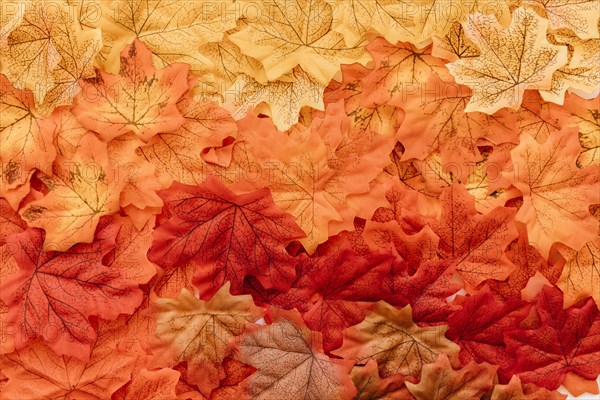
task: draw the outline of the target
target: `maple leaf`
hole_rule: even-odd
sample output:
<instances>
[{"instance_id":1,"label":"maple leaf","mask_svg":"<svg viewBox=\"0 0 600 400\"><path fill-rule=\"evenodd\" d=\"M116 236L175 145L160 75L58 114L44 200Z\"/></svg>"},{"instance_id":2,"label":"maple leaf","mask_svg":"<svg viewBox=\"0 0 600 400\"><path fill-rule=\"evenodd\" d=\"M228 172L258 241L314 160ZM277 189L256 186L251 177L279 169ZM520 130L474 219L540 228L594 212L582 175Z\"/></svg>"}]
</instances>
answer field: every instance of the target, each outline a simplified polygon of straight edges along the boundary
<instances>
[{"instance_id":1,"label":"maple leaf","mask_svg":"<svg viewBox=\"0 0 600 400\"><path fill-rule=\"evenodd\" d=\"M392 377L381 379L378 372L377 362L374 360L370 360L363 366L356 366L352 368L350 375L357 389L358 393L353 400L375 400L379 399L386 400L405 400L414 399L404 384L404 383Z\"/></svg>"},{"instance_id":2,"label":"maple leaf","mask_svg":"<svg viewBox=\"0 0 600 400\"><path fill-rule=\"evenodd\" d=\"M157 322L156 335L158 339L151 344L153 359L152 363L161 366L173 366L183 361L187 361L188 369L188 381L197 384L201 392L208 397L212 389L219 387L219 376L224 373L221 364L231 351L227 341L242 333L247 323L253 323L263 316L264 310L253 305L251 296L230 296L228 282L207 302L199 300L184 288L176 299L159 299L155 301L157 308L156 314Z\"/></svg>"},{"instance_id":3,"label":"maple leaf","mask_svg":"<svg viewBox=\"0 0 600 400\"><path fill-rule=\"evenodd\" d=\"M159 174L168 176L176 181L187 184L200 184L205 178L204 162L201 156L202 152L212 147L218 147L222 145L224 140L229 137L236 137L238 128L230 114L225 109L218 107L214 102L197 102L186 95L181 98L177 105L183 116L185 121L181 127L172 132L161 132L149 140L146 145L140 147L140 154L156 166Z\"/></svg>"},{"instance_id":4,"label":"maple leaf","mask_svg":"<svg viewBox=\"0 0 600 400\"><path fill-rule=\"evenodd\" d=\"M0 110L2 117L0 124L0 161L2 165L2 191L15 188L25 183L30 176L30 172L34 169L46 170L56 156L56 151L52 143L54 135L55 126L52 120L41 116L34 107L33 93L28 90L21 90L14 87L4 75L0 74Z\"/></svg>"},{"instance_id":5,"label":"maple leaf","mask_svg":"<svg viewBox=\"0 0 600 400\"><path fill-rule=\"evenodd\" d=\"M17 1L13 0L10 4L6 3L5 7L0 17L0 51L5 52L8 48L8 38L12 32L14 30L20 26L25 12L25 7L26 0L21 0Z\"/></svg>"},{"instance_id":6,"label":"maple leaf","mask_svg":"<svg viewBox=\"0 0 600 400\"><path fill-rule=\"evenodd\" d=\"M290 257L286 252L284 247L290 241L302 237L303 233L294 223L292 217L281 211L273 202L268 189L264 189L241 195L236 195L223 186L217 178L209 177L204 183L196 187L175 183L169 189L159 192L173 213L172 218L154 230L155 240L148 254L150 260L166 268L171 268L181 265L189 260L197 260L202 266L198 270L197 284L200 288L203 298L210 298L225 281L231 281L232 292L236 294L240 293L244 277L249 274L256 275L265 286L284 288L294 275Z\"/></svg>"},{"instance_id":7,"label":"maple leaf","mask_svg":"<svg viewBox=\"0 0 600 400\"><path fill-rule=\"evenodd\" d=\"M123 397L118 397L113 395L112 400L118 400L121 398L125 400L148 399L146 400L177 400L178 398L175 389L180 377L180 372L168 368L164 368L157 370L149 370L144 368L137 372L125 388Z\"/></svg>"},{"instance_id":8,"label":"maple leaf","mask_svg":"<svg viewBox=\"0 0 600 400\"><path fill-rule=\"evenodd\" d=\"M553 75L551 89L540 91L542 98L547 101L551 101L563 105L565 92L568 91L577 93L580 97L593 98L598 96L598 88L600 85L600 66L595 61L595 57L600 51L600 39L594 39L582 40L576 36L557 33L553 36L558 44L569 44L569 63L558 69Z\"/></svg>"},{"instance_id":9,"label":"maple leaf","mask_svg":"<svg viewBox=\"0 0 600 400\"><path fill-rule=\"evenodd\" d=\"M405 118L398 134L398 139L406 147L402 160L413 158L423 159L432 152L439 149L443 166L452 163L460 168L463 173L459 175L459 179L467 179L469 166L481 160L482 157L478 149L478 140L485 137L495 143L517 141L514 132L514 119L511 114L501 110L493 115L476 112L465 112L465 107L471 96L471 92L467 87L453 83L442 81L438 75L431 73L425 86L411 94L403 93L404 99L397 104L405 111Z\"/></svg>"},{"instance_id":10,"label":"maple leaf","mask_svg":"<svg viewBox=\"0 0 600 400\"><path fill-rule=\"evenodd\" d=\"M29 229L21 233L11 235L7 240L11 252L19 265L20 271L2 283L2 299L9 307L7 321L15 325L19 332L15 336L15 347L22 350L34 337L43 337L57 354L72 356L87 362L91 345L97 335L87 319L93 315L108 319L114 319L121 313L133 313L141 299L141 292L135 284L123 278L118 270L106 268L101 262L102 258L114 244L114 239L110 237L116 233L116 226L109 224L100 228L93 243L75 245L65 252L42 251L43 233L40 229Z\"/></svg>"},{"instance_id":11,"label":"maple leaf","mask_svg":"<svg viewBox=\"0 0 600 400\"><path fill-rule=\"evenodd\" d=\"M564 292L565 307L570 306L582 299L591 296L600 308L600 236L587 243L577 252L568 248L562 253L568 260L556 285Z\"/></svg>"},{"instance_id":12,"label":"maple leaf","mask_svg":"<svg viewBox=\"0 0 600 400\"><path fill-rule=\"evenodd\" d=\"M434 361L439 353L445 353L454 358L459 350L458 346L443 337L447 326L437 326L421 328L413 323L411 306L407 306L399 310L383 301L378 301L362 323L344 330L344 341L342 347L331 352L346 359L355 360L355 364L365 364L370 358L377 361L380 375L385 378L398 373L406 377L418 377L424 364Z\"/></svg>"},{"instance_id":13,"label":"maple leaf","mask_svg":"<svg viewBox=\"0 0 600 400\"><path fill-rule=\"evenodd\" d=\"M525 400L564 400L568 396L557 392L551 392L545 389L529 384L522 385L520 379L517 375L513 375L508 384L504 385L495 385L491 395L491 400L510 400L514 399Z\"/></svg>"},{"instance_id":14,"label":"maple leaf","mask_svg":"<svg viewBox=\"0 0 600 400\"><path fill-rule=\"evenodd\" d=\"M466 34L479 48L481 56L457 60L446 65L457 82L468 86L474 91L471 99L464 111L477 111L492 114L505 106L516 110L521 103L525 89L535 88L543 90L551 88L552 73L567 63L567 47L551 45L546 38L547 20L540 18L532 9L521 7L513 11L511 24L507 28L503 28L495 17L482 14L470 14L465 25Z\"/></svg>"},{"instance_id":15,"label":"maple leaf","mask_svg":"<svg viewBox=\"0 0 600 400\"><path fill-rule=\"evenodd\" d=\"M152 242L152 234L155 221L155 217L151 216L147 223L140 230L136 229L130 218L115 215L113 218L120 226L115 238L115 248L110 251L103 259L103 264L110 268L119 269L125 278L139 284L146 284L156 273L156 267L147 259L146 254Z\"/></svg>"},{"instance_id":16,"label":"maple leaf","mask_svg":"<svg viewBox=\"0 0 600 400\"><path fill-rule=\"evenodd\" d=\"M142 41L152 54L153 63L161 67L177 62L188 63L192 72L200 75L210 62L197 51L200 46L209 42L219 42L224 37L224 32L235 27L235 22L239 14L231 0L217 3L207 0L113 0L100 3L100 19L95 16L93 25L102 28L104 38L108 36L113 40L102 50L103 68L116 74L121 48L135 39Z\"/></svg>"},{"instance_id":17,"label":"maple leaf","mask_svg":"<svg viewBox=\"0 0 600 400\"><path fill-rule=\"evenodd\" d=\"M412 14L415 26L414 30L416 38L411 41L417 43L429 40L433 36L443 37L447 34L455 22L463 22L471 15L481 13L481 15L488 15L495 18L504 25L510 20L510 13L508 4L506 0L480 0L474 1L452 0L441 1L433 0L414 0L410 3L415 9Z\"/></svg>"},{"instance_id":18,"label":"maple leaf","mask_svg":"<svg viewBox=\"0 0 600 400\"><path fill-rule=\"evenodd\" d=\"M501 372L508 370L512 365L513 359L511 354L507 353L504 341L504 335L509 331L518 327L518 324L528 316L531 304L518 299L513 299L503 302L495 302L490 291L484 288L474 295L466 298L462 304L462 308L453 313L448 319L449 328L445 336L460 346L459 358L464 366L472 360L478 363L487 362L491 364L499 365Z\"/></svg>"},{"instance_id":19,"label":"maple leaf","mask_svg":"<svg viewBox=\"0 0 600 400\"><path fill-rule=\"evenodd\" d=\"M56 126L54 137L54 146L58 155L64 158L69 159L73 157L77 150L79 142L83 136L87 133L87 129L84 128L70 111L71 110L67 107L62 106L55 109L51 116L52 120Z\"/></svg>"},{"instance_id":20,"label":"maple leaf","mask_svg":"<svg viewBox=\"0 0 600 400\"><path fill-rule=\"evenodd\" d=\"M370 59L364 50L362 42L347 46L341 34L331 29L334 16L333 7L324 0L290 0L283 5L275 0L268 0L254 5L258 8L256 17L237 32L229 35L229 39L239 47L243 53L262 61L268 80L274 80L291 71L298 65L321 85L326 86L342 65L357 62L364 64Z\"/></svg>"},{"instance_id":21,"label":"maple leaf","mask_svg":"<svg viewBox=\"0 0 600 400\"><path fill-rule=\"evenodd\" d=\"M53 83L53 72L62 58L55 45L53 37L57 29L68 30L68 15L63 3L56 4L52 11L48 12L42 0L29 2L6 4L6 11L8 15L13 15L14 21L8 21L7 26L10 33L1 41L5 43L1 58L3 66L2 71L18 88L34 90L37 99L42 101L48 89L48 83Z\"/></svg>"},{"instance_id":22,"label":"maple leaf","mask_svg":"<svg viewBox=\"0 0 600 400\"><path fill-rule=\"evenodd\" d=\"M499 281L495 280L486 282L493 293L495 298L502 300L507 300L513 298L521 298L521 291L526 288L529 281L538 271L552 283L556 283L561 274L564 262L549 262L541 256L535 247L530 244L526 229L522 224L517 224L517 228L519 232L519 237L518 241L511 243L506 254L507 258L518 267L503 281Z\"/></svg>"},{"instance_id":23,"label":"maple leaf","mask_svg":"<svg viewBox=\"0 0 600 400\"><path fill-rule=\"evenodd\" d=\"M448 358L445 354L440 354L435 362L425 365L422 372L420 382L417 384L410 382L405 383L410 393L418 400L428 400L432 398L443 400L460 400L468 398L474 399L480 398L492 388L496 368L489 364L478 364L471 362L459 370L453 370Z\"/></svg>"},{"instance_id":24,"label":"maple leaf","mask_svg":"<svg viewBox=\"0 0 600 400\"><path fill-rule=\"evenodd\" d=\"M111 332L101 329L97 338L92 341L92 347L89 361L85 362L73 357L57 355L52 349L39 341L34 342L22 350L18 350L13 353L1 356L0 361L3 365L3 371L9 379L7 384L2 391L2 398L8 400L38 399L42 398L63 399L87 399L108 398L121 386L129 381L137 356L120 351L116 345L114 336Z\"/></svg>"},{"instance_id":25,"label":"maple leaf","mask_svg":"<svg viewBox=\"0 0 600 400\"><path fill-rule=\"evenodd\" d=\"M107 141L131 131L146 141L157 133L174 131L185 122L175 104L188 88L187 78L188 66L182 63L172 64L156 71L152 64L150 52L144 44L137 39L133 43L124 47L121 53L120 75L113 75L99 70L95 78L81 80L82 92L75 99L76 104L72 111L84 127L98 133L100 137Z\"/></svg>"},{"instance_id":26,"label":"maple leaf","mask_svg":"<svg viewBox=\"0 0 600 400\"><path fill-rule=\"evenodd\" d=\"M210 400L221 400L240 399L244 399L248 398L248 394L244 390L243 385L243 381L256 371L256 368L238 361L231 357L227 357L223 362L222 366L226 376L220 380L220 386L211 392Z\"/></svg>"},{"instance_id":27,"label":"maple leaf","mask_svg":"<svg viewBox=\"0 0 600 400\"><path fill-rule=\"evenodd\" d=\"M453 22L447 34L442 37L435 36L432 38L433 42L431 53L433 56L445 59L451 62L464 58L476 57L480 55L480 52L476 45L468 38L461 23L457 22Z\"/></svg>"},{"instance_id":28,"label":"maple leaf","mask_svg":"<svg viewBox=\"0 0 600 400\"><path fill-rule=\"evenodd\" d=\"M236 119L242 119L249 110L255 108L262 103L266 103L269 107L271 116L277 129L284 131L288 129L294 124L298 122L298 115L301 108L307 106L320 110L325 110L322 96L324 88L298 66L290 73L283 76L278 80L272 81L262 84L246 74L240 74L227 91L223 107L231 112L232 116Z\"/></svg>"},{"instance_id":29,"label":"maple leaf","mask_svg":"<svg viewBox=\"0 0 600 400\"><path fill-rule=\"evenodd\" d=\"M234 342L234 353L237 359L256 368L258 370L242 383L247 394L256 399L288 398L292 400L327 399L336 400L351 399L357 392L348 374L350 367L347 362L333 359L324 354L321 335L306 328L299 314L294 311L276 311L272 323L266 326L250 325L242 335L237 337Z\"/></svg>"},{"instance_id":30,"label":"maple leaf","mask_svg":"<svg viewBox=\"0 0 600 400\"><path fill-rule=\"evenodd\" d=\"M585 243L594 239L597 231L597 221L589 212L589 205L600 203L600 193L597 188L600 177L600 171L593 166L580 169L574 166L579 154L580 147L575 128L568 128L551 134L545 144L539 145L530 135L523 136L519 145L511 151L514 168L514 173L504 173L510 180L510 175L515 174L513 183L523 194L524 202L514 219L527 225L529 238L546 258L553 243L560 242L576 250L580 249Z\"/></svg>"},{"instance_id":31,"label":"maple leaf","mask_svg":"<svg viewBox=\"0 0 600 400\"><path fill-rule=\"evenodd\" d=\"M375 32L390 42L395 43L399 41L409 41L415 43L420 41L416 36L416 31L413 19L413 3L399 3L388 0L367 1L363 0L354 0L348 3L341 0L328 0L334 7L338 16L337 23L333 29L343 34L347 43L355 43Z\"/></svg>"},{"instance_id":32,"label":"maple leaf","mask_svg":"<svg viewBox=\"0 0 600 400\"><path fill-rule=\"evenodd\" d=\"M474 200L462 185L454 184L442 192L440 199L443 205L442 218L429 224L439 238L438 254L440 258L451 261L467 285L466 289L474 288L486 279L504 280L515 267L506 257L504 250L518 235L514 222L515 210L503 207L498 207L483 216L475 211Z\"/></svg>"},{"instance_id":33,"label":"maple leaf","mask_svg":"<svg viewBox=\"0 0 600 400\"><path fill-rule=\"evenodd\" d=\"M540 320L539 326L525 330L521 329L508 332L505 339L508 351L516 355L516 361L512 372L519 376L523 382L530 382L551 390L558 389L568 372L572 372L586 379L596 379L600 372L600 344L598 340L600 336L600 319L598 315L598 309L593 299L589 298L563 310L563 296L558 288L543 287L536 299L535 308Z\"/></svg>"},{"instance_id":34,"label":"maple leaf","mask_svg":"<svg viewBox=\"0 0 600 400\"><path fill-rule=\"evenodd\" d=\"M47 250L52 246L65 249L78 242L90 243L93 239L94 232L99 220L102 216L111 214L119 209L119 196L127 181L112 179L106 146L90 132L80 139L77 152L69 159L58 156L52 168L53 175L42 174L40 178L48 188L49 192L42 198L32 201L19 211L21 216L29 226L42 228L47 232L43 250Z\"/></svg>"},{"instance_id":35,"label":"maple leaf","mask_svg":"<svg viewBox=\"0 0 600 400\"><path fill-rule=\"evenodd\" d=\"M373 57L375 64L372 71L361 82L364 88L369 88L360 100L363 106L371 107L387 103L393 105L397 104L397 99L402 97L420 84L425 82L430 74L447 77L448 73L445 69L443 61L431 55L431 46L421 49L408 42L400 42L394 45L381 38L376 38L367 45L367 49Z\"/></svg>"},{"instance_id":36,"label":"maple leaf","mask_svg":"<svg viewBox=\"0 0 600 400\"><path fill-rule=\"evenodd\" d=\"M6 240L10 235L20 233L26 229L26 225L17 212L11 208L9 204L6 199L0 198L0 245L6 244Z\"/></svg>"},{"instance_id":37,"label":"maple leaf","mask_svg":"<svg viewBox=\"0 0 600 400\"><path fill-rule=\"evenodd\" d=\"M552 29L567 28L573 32L582 39L600 38L598 24L599 20L598 11L598 4L593 0L525 0L524 4L530 4L544 11Z\"/></svg>"},{"instance_id":38,"label":"maple leaf","mask_svg":"<svg viewBox=\"0 0 600 400\"><path fill-rule=\"evenodd\" d=\"M600 107L597 100L585 100L573 94L565 96L565 103L564 107L569 110L568 124L577 125L579 132L579 138L582 149L577 161L577 167L583 167L593 165L600 166Z\"/></svg>"}]
</instances>

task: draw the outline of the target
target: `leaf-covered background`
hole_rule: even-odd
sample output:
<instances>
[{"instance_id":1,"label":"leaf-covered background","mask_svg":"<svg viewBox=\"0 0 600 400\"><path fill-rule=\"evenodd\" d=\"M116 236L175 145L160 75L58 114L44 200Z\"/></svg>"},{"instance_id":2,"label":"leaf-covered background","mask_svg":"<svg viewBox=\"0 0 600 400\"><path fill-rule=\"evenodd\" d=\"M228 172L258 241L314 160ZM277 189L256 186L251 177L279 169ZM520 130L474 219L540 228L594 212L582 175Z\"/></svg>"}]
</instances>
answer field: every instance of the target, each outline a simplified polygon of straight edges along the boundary
<instances>
[{"instance_id":1,"label":"leaf-covered background","mask_svg":"<svg viewBox=\"0 0 600 400\"><path fill-rule=\"evenodd\" d=\"M202 399L333 400L402 399L560 399L598 391L596 380L600 372L600 1L587 0L0 0L0 251L0 398L5 399Z\"/></svg>"}]
</instances>

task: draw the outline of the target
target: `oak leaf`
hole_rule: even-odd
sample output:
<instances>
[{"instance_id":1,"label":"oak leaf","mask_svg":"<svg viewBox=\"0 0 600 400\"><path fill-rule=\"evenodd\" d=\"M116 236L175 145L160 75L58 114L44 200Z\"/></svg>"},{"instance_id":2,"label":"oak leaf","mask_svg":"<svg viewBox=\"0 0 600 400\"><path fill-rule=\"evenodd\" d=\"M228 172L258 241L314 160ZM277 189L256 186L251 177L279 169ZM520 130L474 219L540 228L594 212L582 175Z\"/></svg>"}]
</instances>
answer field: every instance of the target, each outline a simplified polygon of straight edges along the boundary
<instances>
[{"instance_id":1,"label":"oak leaf","mask_svg":"<svg viewBox=\"0 0 600 400\"><path fill-rule=\"evenodd\" d=\"M306 328L299 314L294 311L277 311L271 324L264 326L250 324L242 335L237 337L234 342L234 353L237 359L256 368L256 372L243 382L246 393L253 398L266 400L284 398L295 400L326 399L337 400L351 399L356 394L356 390L349 376L350 365L346 362L330 358L323 352L321 335Z\"/></svg>"},{"instance_id":2,"label":"oak leaf","mask_svg":"<svg viewBox=\"0 0 600 400\"><path fill-rule=\"evenodd\" d=\"M407 306L399 310L383 301L378 301L362 323L344 330L344 341L342 347L332 353L348 360L355 360L355 364L365 364L370 358L377 361L380 375L385 378L399 373L404 377L419 377L423 365L434 361L439 353L446 353L454 359L459 351L459 346L444 338L448 326L437 326L421 328L413 323L411 306Z\"/></svg>"},{"instance_id":3,"label":"oak leaf","mask_svg":"<svg viewBox=\"0 0 600 400\"><path fill-rule=\"evenodd\" d=\"M224 373L221 363L232 352L227 342L235 336L241 334L247 324L255 322L263 316L264 310L254 305L250 296L233 296L229 294L230 283L226 283L209 301L199 300L184 288L176 299L157 299L155 313L157 321L156 334L157 340L152 341L153 365L174 366L180 362L187 361L188 381L195 383L207 398L213 389L219 386L219 376Z\"/></svg>"},{"instance_id":4,"label":"oak leaf","mask_svg":"<svg viewBox=\"0 0 600 400\"><path fill-rule=\"evenodd\" d=\"M101 138L107 141L131 131L146 141L159 132L174 131L182 125L184 120L176 105L177 101L188 89L187 75L189 67L183 63L173 64L157 70L152 64L151 54L145 45L136 39L133 43L124 47L121 53L120 75L114 75L98 70L96 77L79 81L83 91L74 99L76 104L72 111L84 127L98 133Z\"/></svg>"},{"instance_id":5,"label":"oak leaf","mask_svg":"<svg viewBox=\"0 0 600 400\"><path fill-rule=\"evenodd\" d=\"M475 57L457 60L447 65L456 82L467 85L473 90L473 94L465 109L466 112L476 111L492 114L505 106L516 110L521 103L525 89L533 88L543 90L551 88L552 73L567 63L567 47L549 44L546 37L548 22L540 17L532 9L521 7L513 11L511 24L506 29L499 24L495 17L482 14L472 14L467 17L465 28L468 37L478 46L481 53L479 57Z\"/></svg>"}]
</instances>

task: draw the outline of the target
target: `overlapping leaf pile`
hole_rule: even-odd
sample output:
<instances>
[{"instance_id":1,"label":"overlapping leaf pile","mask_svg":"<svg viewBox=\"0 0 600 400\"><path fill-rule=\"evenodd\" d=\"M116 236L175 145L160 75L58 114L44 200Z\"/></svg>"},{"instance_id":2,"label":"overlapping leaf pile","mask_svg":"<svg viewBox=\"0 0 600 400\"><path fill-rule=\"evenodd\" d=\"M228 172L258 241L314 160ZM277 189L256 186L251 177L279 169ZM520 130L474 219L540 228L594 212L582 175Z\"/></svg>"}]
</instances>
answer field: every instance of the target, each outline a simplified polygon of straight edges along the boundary
<instances>
[{"instance_id":1,"label":"overlapping leaf pile","mask_svg":"<svg viewBox=\"0 0 600 400\"><path fill-rule=\"evenodd\" d=\"M599 391L594 381L600 373L600 63L599 6L598 0L445 0L263 0L113 0L2 0L0 20L0 139L1 177L0 396L4 399L363 399L562 399L561 384L574 394Z\"/></svg>"}]
</instances>

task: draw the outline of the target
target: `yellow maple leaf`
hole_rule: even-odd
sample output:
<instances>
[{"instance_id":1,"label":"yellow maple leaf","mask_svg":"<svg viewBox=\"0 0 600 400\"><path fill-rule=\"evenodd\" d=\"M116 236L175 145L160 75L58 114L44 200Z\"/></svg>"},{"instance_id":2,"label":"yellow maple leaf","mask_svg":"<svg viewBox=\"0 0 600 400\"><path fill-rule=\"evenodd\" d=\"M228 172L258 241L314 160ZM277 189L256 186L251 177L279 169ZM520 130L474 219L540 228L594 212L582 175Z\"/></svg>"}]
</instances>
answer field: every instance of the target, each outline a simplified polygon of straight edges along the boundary
<instances>
[{"instance_id":1,"label":"yellow maple leaf","mask_svg":"<svg viewBox=\"0 0 600 400\"><path fill-rule=\"evenodd\" d=\"M554 35L559 45L568 44L570 51L569 63L557 70L553 75L551 87L549 90L541 90L540 94L545 101L550 101L562 105L564 102L565 91L574 92L582 97L590 99L598 95L600 88L600 59L598 55L600 54L600 39L591 39L583 40L574 35L558 33Z\"/></svg>"},{"instance_id":2,"label":"yellow maple leaf","mask_svg":"<svg viewBox=\"0 0 600 400\"><path fill-rule=\"evenodd\" d=\"M43 198L30 202L19 213L29 226L41 228L46 230L43 250L64 250L79 242L92 243L95 229L101 217L118 211L120 194L127 181L116 179L111 175L112 171L109 165L106 146L91 131L80 140L78 150L70 160L59 156L55 161L52 175L43 175L39 177L50 190Z\"/></svg>"},{"instance_id":3,"label":"yellow maple leaf","mask_svg":"<svg viewBox=\"0 0 600 400\"><path fill-rule=\"evenodd\" d=\"M151 343L154 365L173 366L185 360L188 364L188 378L198 385L201 391L207 396L219 383L219 371L223 373L221 365L223 359L231 354L231 349L228 345L228 341L242 332L247 324L255 322L263 316L265 310L255 306L250 295L234 296L229 294L230 283L226 283L209 301L201 301L186 289L182 289L178 297L173 299L165 298L157 298L157 319L156 334L158 339Z\"/></svg>"},{"instance_id":4,"label":"yellow maple leaf","mask_svg":"<svg viewBox=\"0 0 600 400\"><path fill-rule=\"evenodd\" d=\"M457 60L447 65L457 82L469 86L474 93L465 111L478 111L491 114L504 107L508 107L516 110L521 103L525 89L547 89L551 87L552 74L567 63L567 47L551 45L546 38L548 21L541 18L532 9L521 7L514 11L512 21L508 28L503 28L494 16L479 14L469 15L465 24L467 36L478 46L481 53L479 57Z\"/></svg>"},{"instance_id":5,"label":"yellow maple leaf","mask_svg":"<svg viewBox=\"0 0 600 400\"><path fill-rule=\"evenodd\" d=\"M111 44L102 49L103 66L108 72L117 73L119 65L119 54L123 46L138 38L149 48L153 55L153 61L158 68L177 62L185 62L189 64L191 73L197 73L207 65L207 61L197 50L203 44L221 41L224 32L235 27L235 22L238 16L232 0L228 0L216 2L211 0L113 0L100 2L102 18L94 25L101 28L103 33L113 38Z\"/></svg>"},{"instance_id":6,"label":"yellow maple leaf","mask_svg":"<svg viewBox=\"0 0 600 400\"><path fill-rule=\"evenodd\" d=\"M371 59L361 42L350 46L346 45L342 34L331 29L334 18L334 11L331 5L324 0L292 0L283 2L276 0L266 0L254 5L258 8L257 16L237 32L230 35L229 39L240 47L243 53L260 60L264 66L268 80L276 80L299 65L320 84L325 86L338 71L341 64L349 64L355 62L365 63Z\"/></svg>"},{"instance_id":7,"label":"yellow maple leaf","mask_svg":"<svg viewBox=\"0 0 600 400\"><path fill-rule=\"evenodd\" d=\"M567 28L573 32L582 39L600 38L598 24L600 17L600 12L599 5L597 0L525 0L524 4L530 4L544 11L552 29Z\"/></svg>"},{"instance_id":8,"label":"yellow maple leaf","mask_svg":"<svg viewBox=\"0 0 600 400\"><path fill-rule=\"evenodd\" d=\"M223 107L231 112L234 119L242 119L248 111L264 103L269 106L269 114L272 118L275 125L280 131L285 131L298 121L300 109L305 105L320 110L324 110L323 97L324 87L318 83L299 67L295 67L293 71L285 77L291 81L281 80L272 81L262 84L246 74L240 74L227 93Z\"/></svg>"}]
</instances>

